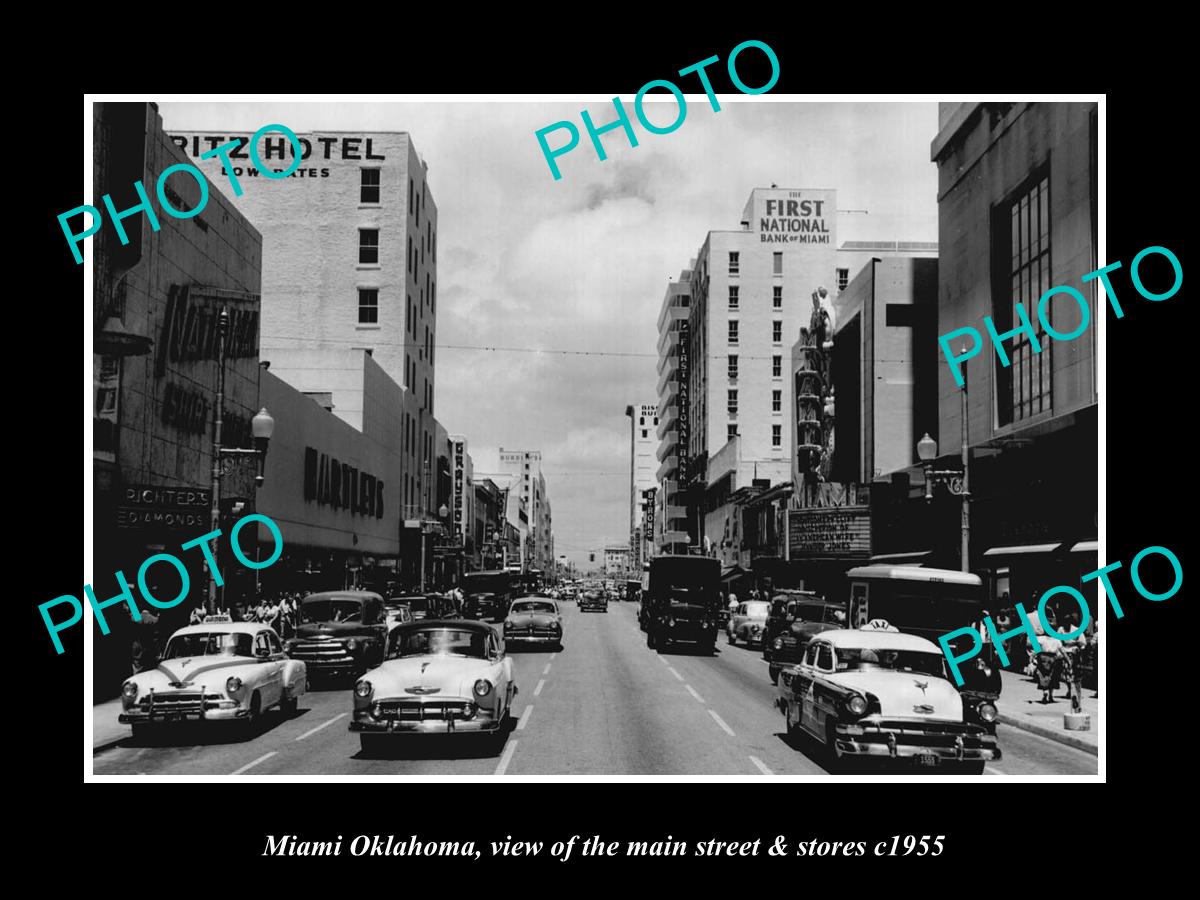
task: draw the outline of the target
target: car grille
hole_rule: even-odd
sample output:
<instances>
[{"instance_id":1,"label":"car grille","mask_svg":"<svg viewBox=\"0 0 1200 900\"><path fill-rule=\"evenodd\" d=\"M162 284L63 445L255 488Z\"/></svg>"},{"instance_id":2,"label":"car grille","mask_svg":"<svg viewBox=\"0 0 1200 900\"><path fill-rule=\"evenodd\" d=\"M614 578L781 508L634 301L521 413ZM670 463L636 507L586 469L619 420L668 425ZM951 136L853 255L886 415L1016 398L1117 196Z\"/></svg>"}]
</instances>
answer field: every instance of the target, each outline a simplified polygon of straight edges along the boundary
<instances>
[{"instance_id":1,"label":"car grille","mask_svg":"<svg viewBox=\"0 0 1200 900\"><path fill-rule=\"evenodd\" d=\"M293 646L289 653L291 658L314 663L348 661L353 659L342 642L338 640L329 640L327 641L303 641Z\"/></svg>"},{"instance_id":2,"label":"car grille","mask_svg":"<svg viewBox=\"0 0 1200 900\"><path fill-rule=\"evenodd\" d=\"M202 708L202 702L201 691L178 691L180 692L153 693L153 709L155 713L199 713ZM204 693L203 698L204 709L214 708L223 697L218 693ZM142 711L149 712L151 708L151 696L148 695L140 700L139 706Z\"/></svg>"},{"instance_id":3,"label":"car grille","mask_svg":"<svg viewBox=\"0 0 1200 900\"><path fill-rule=\"evenodd\" d=\"M908 744L933 746L946 744L961 735L970 745L978 742L986 733L980 726L966 723L927 721L918 722L895 720L883 720L873 725L882 731L893 731ZM872 733L872 725L868 727L867 734L857 740L884 740L884 736Z\"/></svg>"},{"instance_id":4,"label":"car grille","mask_svg":"<svg viewBox=\"0 0 1200 900\"><path fill-rule=\"evenodd\" d=\"M521 626L509 628L505 632L506 637L542 637L551 638L557 636L559 632L555 629L548 627L526 627Z\"/></svg>"},{"instance_id":5,"label":"car grille","mask_svg":"<svg viewBox=\"0 0 1200 900\"><path fill-rule=\"evenodd\" d=\"M378 702L382 718L404 721L444 721L450 718L463 719L467 701L430 701L408 700L387 700Z\"/></svg>"}]
</instances>

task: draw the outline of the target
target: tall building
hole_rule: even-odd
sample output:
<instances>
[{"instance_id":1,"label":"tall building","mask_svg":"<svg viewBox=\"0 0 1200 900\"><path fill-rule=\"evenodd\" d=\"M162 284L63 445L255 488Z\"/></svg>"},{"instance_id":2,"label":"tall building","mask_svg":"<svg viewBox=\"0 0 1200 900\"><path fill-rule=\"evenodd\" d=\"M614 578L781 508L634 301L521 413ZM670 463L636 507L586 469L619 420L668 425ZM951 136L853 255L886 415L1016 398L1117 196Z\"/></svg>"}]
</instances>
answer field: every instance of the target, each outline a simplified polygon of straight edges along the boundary
<instances>
[{"instance_id":1,"label":"tall building","mask_svg":"<svg viewBox=\"0 0 1200 900\"><path fill-rule=\"evenodd\" d=\"M604 548L604 573L607 578L614 579L622 579L626 577L629 571L630 557L630 548L626 545L609 545Z\"/></svg>"},{"instance_id":2,"label":"tall building","mask_svg":"<svg viewBox=\"0 0 1200 900\"><path fill-rule=\"evenodd\" d=\"M1022 600L1028 609L1042 591L1059 584L1073 584L1097 567L1098 467L1097 325L1105 304L1097 305L1097 280L1081 282L1082 276L1098 268L1098 124L1096 103L941 103L938 133L931 145L931 157L938 167L939 229L943 251L939 264L938 335L971 325L985 335L983 350L965 365L965 388L958 385L945 358L938 356L938 468L960 465L963 390L967 396L967 442L970 452L970 568L984 576L994 611ZM1051 340L1038 315L1038 298L1055 285L1073 285L1087 300L1089 320L1078 337L1068 341ZM911 547L958 563L958 503L942 502L945 519L931 546ZM1046 311L1055 332L1072 334L1081 324L1082 311L1067 297L1059 297ZM1033 327L1005 340L1003 360L986 336L982 317L992 316L998 333L1013 329L1019 304Z\"/></svg>"},{"instance_id":3,"label":"tall building","mask_svg":"<svg viewBox=\"0 0 1200 900\"><path fill-rule=\"evenodd\" d=\"M525 516L525 530L522 534L522 564L526 569L533 568L548 574L554 570L553 538L551 508L544 477L541 471L541 452L536 450L507 450L501 446L499 453L501 470L509 477L512 491L519 501Z\"/></svg>"},{"instance_id":4,"label":"tall building","mask_svg":"<svg viewBox=\"0 0 1200 900\"><path fill-rule=\"evenodd\" d=\"M658 551L680 550L694 540L695 532L691 531L685 494L681 481L686 483L689 462L687 455L690 433L691 408L688 395L690 288L691 267L682 271L678 279L669 282L660 309L658 320L658 425L656 431L659 444L655 454L660 465L654 474L659 488L655 497L655 526L651 539Z\"/></svg>"},{"instance_id":5,"label":"tall building","mask_svg":"<svg viewBox=\"0 0 1200 900\"><path fill-rule=\"evenodd\" d=\"M364 351L402 391L388 414L403 456L398 487L405 533L403 538L404 578L416 583L422 580L417 567L424 558L426 574L431 570L433 533L422 522L438 521L442 451L434 411L438 222L427 170L407 132L318 132L297 134L301 158L284 132L265 132L251 149L253 134L220 129L170 133L171 140L261 233L263 246L261 355L276 375L361 431L373 400L359 357ZM201 160L201 153L233 141L228 167L219 156ZM267 180L261 170L268 167L284 177ZM237 179L242 193L237 197L231 179Z\"/></svg>"},{"instance_id":6,"label":"tall building","mask_svg":"<svg viewBox=\"0 0 1200 900\"><path fill-rule=\"evenodd\" d=\"M656 472L657 464L655 455L659 442L658 436L659 414L657 403L639 404L625 407L625 414L630 420L630 493L629 497L630 517L630 544L635 564L639 565L645 554L643 537L641 530L643 523L643 491L657 487Z\"/></svg>"}]
</instances>

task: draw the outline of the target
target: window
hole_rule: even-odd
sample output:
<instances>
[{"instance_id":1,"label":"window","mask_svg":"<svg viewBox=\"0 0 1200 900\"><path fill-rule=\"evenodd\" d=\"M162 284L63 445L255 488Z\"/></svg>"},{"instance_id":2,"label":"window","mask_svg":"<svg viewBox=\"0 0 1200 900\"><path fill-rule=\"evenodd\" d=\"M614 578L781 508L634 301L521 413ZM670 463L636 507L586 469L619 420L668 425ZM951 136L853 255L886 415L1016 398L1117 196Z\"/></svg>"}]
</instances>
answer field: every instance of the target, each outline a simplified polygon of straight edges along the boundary
<instances>
[{"instance_id":1,"label":"window","mask_svg":"<svg viewBox=\"0 0 1200 900\"><path fill-rule=\"evenodd\" d=\"M780 275L783 273L783 252L773 252L773 274Z\"/></svg>"},{"instance_id":2,"label":"window","mask_svg":"<svg viewBox=\"0 0 1200 900\"><path fill-rule=\"evenodd\" d=\"M820 644L819 647L816 665L819 670L828 671L833 671L834 667L832 647L827 644Z\"/></svg>"},{"instance_id":3,"label":"window","mask_svg":"<svg viewBox=\"0 0 1200 900\"><path fill-rule=\"evenodd\" d=\"M360 202L364 204L380 204L380 169L361 169Z\"/></svg>"},{"instance_id":4,"label":"window","mask_svg":"<svg viewBox=\"0 0 1200 900\"><path fill-rule=\"evenodd\" d=\"M641 435L644 440L648 437L648 429L642 429L641 431Z\"/></svg>"},{"instance_id":5,"label":"window","mask_svg":"<svg viewBox=\"0 0 1200 900\"><path fill-rule=\"evenodd\" d=\"M781 390L772 390L772 412L779 413L782 411L782 394Z\"/></svg>"},{"instance_id":6,"label":"window","mask_svg":"<svg viewBox=\"0 0 1200 900\"><path fill-rule=\"evenodd\" d=\"M406 381L405 386L407 387L412 384L410 374L412 366L411 363L411 356L406 353L406 365L405 369Z\"/></svg>"},{"instance_id":7,"label":"window","mask_svg":"<svg viewBox=\"0 0 1200 900\"><path fill-rule=\"evenodd\" d=\"M412 260L412 239L410 234L407 241L407 257L406 262L409 273L413 271Z\"/></svg>"},{"instance_id":8,"label":"window","mask_svg":"<svg viewBox=\"0 0 1200 900\"><path fill-rule=\"evenodd\" d=\"M772 428L772 447L778 448L782 446L782 426L777 424L771 426Z\"/></svg>"},{"instance_id":9,"label":"window","mask_svg":"<svg viewBox=\"0 0 1200 900\"><path fill-rule=\"evenodd\" d=\"M737 344L739 341L739 325L738 320L730 320L728 324L728 344Z\"/></svg>"},{"instance_id":10,"label":"window","mask_svg":"<svg viewBox=\"0 0 1200 900\"><path fill-rule=\"evenodd\" d=\"M730 309L739 309L739 287L735 285L731 285L729 288L729 297L728 304Z\"/></svg>"},{"instance_id":11,"label":"window","mask_svg":"<svg viewBox=\"0 0 1200 900\"><path fill-rule=\"evenodd\" d=\"M413 202L414 198L413 195L413 181L410 176L409 183L409 193L408 202L410 213L410 215L413 214Z\"/></svg>"},{"instance_id":12,"label":"window","mask_svg":"<svg viewBox=\"0 0 1200 900\"><path fill-rule=\"evenodd\" d=\"M738 435L736 423L729 423L727 426L727 440L731 440Z\"/></svg>"},{"instance_id":13,"label":"window","mask_svg":"<svg viewBox=\"0 0 1200 900\"><path fill-rule=\"evenodd\" d=\"M413 316L413 312L411 300L411 297L406 297L406 320L405 324L406 332L412 331L413 326L412 322Z\"/></svg>"},{"instance_id":14,"label":"window","mask_svg":"<svg viewBox=\"0 0 1200 900\"><path fill-rule=\"evenodd\" d=\"M643 416L639 417L639 425L645 425L645 418L646 417ZM528 468L528 463L527 466Z\"/></svg>"},{"instance_id":15,"label":"window","mask_svg":"<svg viewBox=\"0 0 1200 900\"><path fill-rule=\"evenodd\" d=\"M782 377L782 356L778 355L772 356L772 377Z\"/></svg>"},{"instance_id":16,"label":"window","mask_svg":"<svg viewBox=\"0 0 1200 900\"><path fill-rule=\"evenodd\" d=\"M436 313L436 282L430 282L430 305L431 313Z\"/></svg>"},{"instance_id":17,"label":"window","mask_svg":"<svg viewBox=\"0 0 1200 900\"><path fill-rule=\"evenodd\" d=\"M378 264L379 240L379 229L359 229L359 264Z\"/></svg>"},{"instance_id":18,"label":"window","mask_svg":"<svg viewBox=\"0 0 1200 900\"><path fill-rule=\"evenodd\" d=\"M1011 365L1003 367L998 355L996 362L996 384L999 425L1005 425L1051 410L1051 357L1052 347L1037 313L1038 300L1049 287L1051 261L1048 176L1042 171L1020 190L1010 202L999 208L993 225L996 283L993 290L993 321L999 333L1010 330L1017 324L1015 306L1023 307L1042 350L1035 353L1028 331L1023 331L1002 343Z\"/></svg>"},{"instance_id":19,"label":"window","mask_svg":"<svg viewBox=\"0 0 1200 900\"><path fill-rule=\"evenodd\" d=\"M774 320L772 324L772 341L775 343L782 343L782 330L783 324L781 320Z\"/></svg>"},{"instance_id":20,"label":"window","mask_svg":"<svg viewBox=\"0 0 1200 900\"><path fill-rule=\"evenodd\" d=\"M837 289L839 292L845 289L849 280L849 268L836 268L836 279Z\"/></svg>"},{"instance_id":21,"label":"window","mask_svg":"<svg viewBox=\"0 0 1200 900\"><path fill-rule=\"evenodd\" d=\"M773 308L777 309L781 309L783 304L782 289L782 285L773 285Z\"/></svg>"},{"instance_id":22,"label":"window","mask_svg":"<svg viewBox=\"0 0 1200 900\"><path fill-rule=\"evenodd\" d=\"M734 354L730 354L728 357L728 378L731 380L736 380L738 376L738 355Z\"/></svg>"},{"instance_id":23,"label":"window","mask_svg":"<svg viewBox=\"0 0 1200 900\"><path fill-rule=\"evenodd\" d=\"M737 415L738 409L738 391L735 389L729 389L727 392L727 408L728 414L732 416Z\"/></svg>"},{"instance_id":24,"label":"window","mask_svg":"<svg viewBox=\"0 0 1200 900\"><path fill-rule=\"evenodd\" d=\"M729 267L728 274L733 275L738 275L740 271L740 254L737 252L729 252Z\"/></svg>"},{"instance_id":25,"label":"window","mask_svg":"<svg viewBox=\"0 0 1200 900\"><path fill-rule=\"evenodd\" d=\"M358 324L378 324L378 289L359 288L358 293Z\"/></svg>"}]
</instances>

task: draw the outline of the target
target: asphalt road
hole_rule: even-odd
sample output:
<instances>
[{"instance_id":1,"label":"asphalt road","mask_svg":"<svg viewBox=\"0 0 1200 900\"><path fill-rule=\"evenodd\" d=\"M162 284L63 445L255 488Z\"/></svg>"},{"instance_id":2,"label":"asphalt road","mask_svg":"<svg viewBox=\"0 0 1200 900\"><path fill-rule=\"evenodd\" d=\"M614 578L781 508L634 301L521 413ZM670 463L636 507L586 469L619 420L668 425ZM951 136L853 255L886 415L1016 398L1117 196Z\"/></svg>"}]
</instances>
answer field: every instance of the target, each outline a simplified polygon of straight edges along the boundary
<instances>
[{"instance_id":1,"label":"asphalt road","mask_svg":"<svg viewBox=\"0 0 1200 900\"><path fill-rule=\"evenodd\" d=\"M564 604L564 650L511 650L519 690L507 739L500 751L473 736L409 736L386 758L362 758L357 735L347 730L351 700L349 687L311 692L303 697L296 715L268 712L256 734L245 739L193 728L141 745L127 740L94 756L94 774L199 775L471 775L818 775L825 772L821 748L804 739L791 742L785 737L783 716L773 705L774 694L760 650L728 645L721 632L715 657L682 650L660 654L649 649L637 625L635 604L611 603L607 613L579 613L573 604ZM1020 730L1000 725L997 736L1005 758L987 769L989 774L1096 774L1096 756Z\"/></svg>"}]
</instances>

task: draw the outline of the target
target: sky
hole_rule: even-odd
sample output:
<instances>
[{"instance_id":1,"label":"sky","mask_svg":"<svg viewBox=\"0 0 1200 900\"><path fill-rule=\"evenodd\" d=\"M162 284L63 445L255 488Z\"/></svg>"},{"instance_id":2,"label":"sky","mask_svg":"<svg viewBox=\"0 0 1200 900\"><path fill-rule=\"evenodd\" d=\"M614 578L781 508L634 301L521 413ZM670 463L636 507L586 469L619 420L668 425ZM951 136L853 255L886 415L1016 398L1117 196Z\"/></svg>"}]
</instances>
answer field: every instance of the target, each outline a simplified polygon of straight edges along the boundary
<instances>
[{"instance_id":1,"label":"sky","mask_svg":"<svg viewBox=\"0 0 1200 900\"><path fill-rule=\"evenodd\" d=\"M589 555L612 543L627 544L630 452L628 404L656 403L657 319L669 280L679 276L711 230L737 229L746 199L754 187L835 188L838 192L838 237L843 240L937 240L937 181L929 150L938 126L934 103L796 103L773 97L720 96L717 113L703 95L689 96L683 125L669 135L650 134L632 117L639 146L631 147L620 128L602 136L608 159L597 159L579 115L586 108L598 127L616 117L611 101L362 102L159 102L166 130L253 131L267 123L283 123L293 130L408 131L427 168L439 226L436 415L448 432L467 434L476 473L497 472L499 449L539 449L552 510L556 553L586 566ZM567 119L582 133L579 146L557 159L563 177L555 181L535 137L535 131ZM649 121L665 126L678 114L674 101L644 104ZM547 137L554 148L567 138L562 130ZM539 351L456 349L465 346Z\"/></svg>"}]
</instances>

